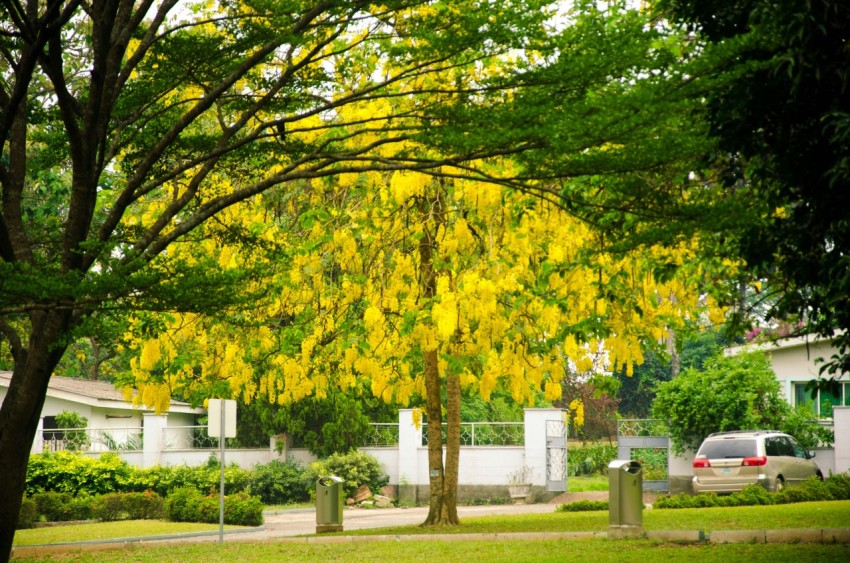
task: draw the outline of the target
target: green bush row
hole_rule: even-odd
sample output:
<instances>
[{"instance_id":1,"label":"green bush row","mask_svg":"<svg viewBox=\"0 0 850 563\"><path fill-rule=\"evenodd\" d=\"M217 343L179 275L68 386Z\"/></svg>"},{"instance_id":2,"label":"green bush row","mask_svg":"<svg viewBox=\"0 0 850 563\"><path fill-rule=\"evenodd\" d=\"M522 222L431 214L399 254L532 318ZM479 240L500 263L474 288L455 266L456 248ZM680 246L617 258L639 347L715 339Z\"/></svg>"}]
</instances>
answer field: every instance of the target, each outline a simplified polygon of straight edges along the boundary
<instances>
[{"instance_id":1,"label":"green bush row","mask_svg":"<svg viewBox=\"0 0 850 563\"><path fill-rule=\"evenodd\" d=\"M609 505L608 501L600 501L580 500L560 505L557 509L558 512L570 512L593 511L597 511L608 510Z\"/></svg>"},{"instance_id":2,"label":"green bush row","mask_svg":"<svg viewBox=\"0 0 850 563\"><path fill-rule=\"evenodd\" d=\"M31 456L27 474L26 495L31 497L44 492L67 493L73 497L88 495L94 496L115 492L123 493L152 491L165 498L177 489L189 488L204 494L217 493L220 486L220 466L214 456L205 466L158 466L147 468L133 468L115 454L104 454L96 459L69 452ZM375 492L389 480L376 458L356 450L345 454L335 454L304 469L293 461L275 461L246 470L234 465L225 468L225 490L229 493L243 492L259 497L264 504L287 504L310 501L315 492L317 477L333 474L343 478L345 493L349 495L360 486L366 484Z\"/></svg>"},{"instance_id":3,"label":"green bush row","mask_svg":"<svg viewBox=\"0 0 850 563\"><path fill-rule=\"evenodd\" d=\"M220 499L218 495L204 495L194 489L183 488L174 490L167 498L164 507L165 516L168 520L180 522L195 522L214 523L219 522L220 506ZM263 513L264 505L259 498L250 496L244 493L237 493L224 497L224 523L233 525L258 526L263 523Z\"/></svg>"},{"instance_id":4,"label":"green bush row","mask_svg":"<svg viewBox=\"0 0 850 563\"><path fill-rule=\"evenodd\" d=\"M36 522L43 521L102 520L107 521L166 518L173 521L180 521L214 523L219 521L219 496L214 494L206 495L194 489L181 488L174 490L166 500L153 491L144 492L112 493L97 496L83 495L73 497L67 493L46 492L37 494L30 498L24 498L17 526L19 529L32 527ZM263 523L263 503L259 498L242 492L225 496L225 524L257 526Z\"/></svg>"},{"instance_id":5,"label":"green bush row","mask_svg":"<svg viewBox=\"0 0 850 563\"><path fill-rule=\"evenodd\" d=\"M159 519L163 517L163 498L151 490L143 493L132 492L126 493L111 493L93 496L85 493L76 496L63 492L43 492L24 498L19 516L18 528L28 528L40 521L58 522L95 519L105 521L111 521L129 519Z\"/></svg>"},{"instance_id":6,"label":"green bush row","mask_svg":"<svg viewBox=\"0 0 850 563\"><path fill-rule=\"evenodd\" d=\"M653 508L690 508L724 506L742 506L776 504L816 501L839 500L850 500L850 477L846 474L836 474L824 480L813 478L804 482L799 486L786 488L779 492L775 493L768 492L764 487L757 485L751 485L739 492L728 495L719 495L712 493L694 495L682 494L666 497L659 497L653 504Z\"/></svg>"}]
</instances>

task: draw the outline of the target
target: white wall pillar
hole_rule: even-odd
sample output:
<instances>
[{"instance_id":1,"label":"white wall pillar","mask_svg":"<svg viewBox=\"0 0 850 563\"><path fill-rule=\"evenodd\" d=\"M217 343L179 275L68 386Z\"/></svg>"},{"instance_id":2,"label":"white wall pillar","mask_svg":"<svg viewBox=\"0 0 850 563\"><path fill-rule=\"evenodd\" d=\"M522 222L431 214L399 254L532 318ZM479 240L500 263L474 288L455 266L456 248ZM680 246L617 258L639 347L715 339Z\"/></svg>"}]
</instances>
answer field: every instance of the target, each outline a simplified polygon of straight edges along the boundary
<instances>
[{"instance_id":1,"label":"white wall pillar","mask_svg":"<svg viewBox=\"0 0 850 563\"><path fill-rule=\"evenodd\" d=\"M835 460L835 473L841 473L850 471L850 406L834 406L833 409L834 434L835 438L834 444Z\"/></svg>"},{"instance_id":2,"label":"white wall pillar","mask_svg":"<svg viewBox=\"0 0 850 563\"><path fill-rule=\"evenodd\" d=\"M43 428L44 418L40 416L37 429L33 442L31 449L31 454L39 454L43 453L44 438L43 435Z\"/></svg>"},{"instance_id":3,"label":"white wall pillar","mask_svg":"<svg viewBox=\"0 0 850 563\"><path fill-rule=\"evenodd\" d=\"M421 483L418 474L418 451L422 443L422 430L421 423L418 428L413 419L413 409L399 409L399 432L398 455L398 473L399 483L406 482L410 484L428 484L428 479Z\"/></svg>"},{"instance_id":4,"label":"white wall pillar","mask_svg":"<svg viewBox=\"0 0 850 563\"><path fill-rule=\"evenodd\" d=\"M161 454L165 441L164 435L167 422L167 416L150 413L143 413L143 467L150 467L160 464Z\"/></svg>"},{"instance_id":5,"label":"white wall pillar","mask_svg":"<svg viewBox=\"0 0 850 563\"><path fill-rule=\"evenodd\" d=\"M563 420L563 410L555 408L534 408L532 409L524 409L525 455L525 466L532 468L532 476L531 483L535 485L546 486L547 482L547 421L558 421Z\"/></svg>"}]
</instances>

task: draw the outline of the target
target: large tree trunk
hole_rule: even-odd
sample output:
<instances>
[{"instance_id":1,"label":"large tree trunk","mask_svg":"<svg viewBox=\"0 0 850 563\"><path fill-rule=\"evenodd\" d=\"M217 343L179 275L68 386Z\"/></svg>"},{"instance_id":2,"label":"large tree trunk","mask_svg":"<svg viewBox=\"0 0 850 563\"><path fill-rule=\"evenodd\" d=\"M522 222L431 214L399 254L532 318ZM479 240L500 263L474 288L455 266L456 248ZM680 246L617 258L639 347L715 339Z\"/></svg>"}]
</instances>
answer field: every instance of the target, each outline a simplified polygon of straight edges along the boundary
<instances>
[{"instance_id":1,"label":"large tree trunk","mask_svg":"<svg viewBox=\"0 0 850 563\"><path fill-rule=\"evenodd\" d=\"M456 525L460 523L457 514L457 495L460 437L460 384L457 376L447 376L447 423L446 456L445 464L443 456L441 379L439 369L439 349L423 350L426 394L426 411L428 426L429 511L423 525ZM420 264L420 281L423 297L430 301L436 296L436 275L433 265L433 252L435 245L433 234L426 228L419 244ZM427 225L433 216L439 216L439 198L435 205L437 211L427 206L421 207L423 225Z\"/></svg>"},{"instance_id":2,"label":"large tree trunk","mask_svg":"<svg viewBox=\"0 0 850 563\"><path fill-rule=\"evenodd\" d=\"M60 344L62 335L67 327L68 315L63 313L42 312L31 315L33 329L27 349L19 352L15 358L15 364L9 389L0 410L0 494L0 562L9 559L24 490L29 456L39 422L50 378L54 368L63 354L65 346Z\"/></svg>"},{"instance_id":3,"label":"large tree trunk","mask_svg":"<svg viewBox=\"0 0 850 563\"><path fill-rule=\"evenodd\" d=\"M446 408L448 413L446 460L444 465L443 453L441 399L441 389L438 365L438 351L425 351L426 406L428 441L429 491L429 511L423 525L459 525L457 510L457 490L460 435L459 412L460 397L458 377L449 377L449 381L454 380L457 388L456 407ZM448 400L446 406L452 405L452 400ZM447 390L451 396L451 383ZM458 421L452 421L455 414Z\"/></svg>"}]
</instances>

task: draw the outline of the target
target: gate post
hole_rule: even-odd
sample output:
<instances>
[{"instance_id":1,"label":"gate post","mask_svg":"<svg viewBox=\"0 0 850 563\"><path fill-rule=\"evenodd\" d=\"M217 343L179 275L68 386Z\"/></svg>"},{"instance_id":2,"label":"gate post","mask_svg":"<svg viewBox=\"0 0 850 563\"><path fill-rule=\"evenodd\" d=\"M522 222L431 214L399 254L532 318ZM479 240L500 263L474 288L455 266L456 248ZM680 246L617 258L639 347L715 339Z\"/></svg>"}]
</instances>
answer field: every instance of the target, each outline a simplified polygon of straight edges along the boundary
<instances>
[{"instance_id":1,"label":"gate post","mask_svg":"<svg viewBox=\"0 0 850 563\"><path fill-rule=\"evenodd\" d=\"M525 465L533 470L531 482L534 485L549 488L549 468L550 460L547 454L548 450L547 422L554 420L563 420L563 409L547 408L526 408L524 412Z\"/></svg>"}]
</instances>

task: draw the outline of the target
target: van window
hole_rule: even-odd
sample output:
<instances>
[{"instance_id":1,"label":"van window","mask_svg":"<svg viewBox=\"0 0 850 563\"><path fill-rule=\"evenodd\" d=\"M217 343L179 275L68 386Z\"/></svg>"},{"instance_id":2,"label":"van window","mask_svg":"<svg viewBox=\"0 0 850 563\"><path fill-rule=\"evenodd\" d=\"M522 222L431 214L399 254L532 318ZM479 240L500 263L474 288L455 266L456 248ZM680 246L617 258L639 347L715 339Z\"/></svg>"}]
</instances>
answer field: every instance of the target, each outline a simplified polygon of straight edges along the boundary
<instances>
[{"instance_id":1,"label":"van window","mask_svg":"<svg viewBox=\"0 0 850 563\"><path fill-rule=\"evenodd\" d=\"M752 457L757 455L756 439L742 439L736 438L734 439L721 439L708 441L704 442L698 453L699 456L704 456L709 459L738 458Z\"/></svg>"}]
</instances>

